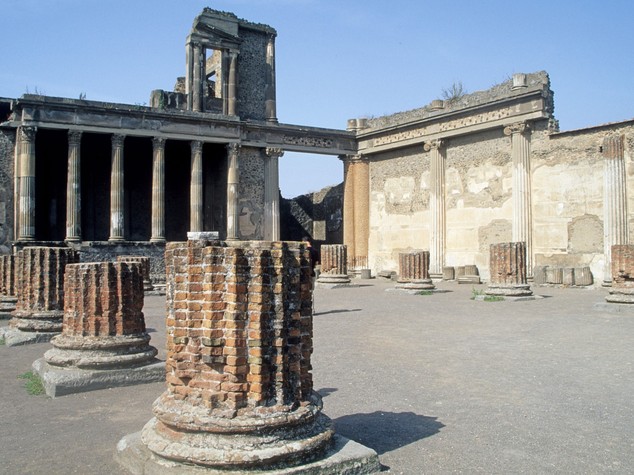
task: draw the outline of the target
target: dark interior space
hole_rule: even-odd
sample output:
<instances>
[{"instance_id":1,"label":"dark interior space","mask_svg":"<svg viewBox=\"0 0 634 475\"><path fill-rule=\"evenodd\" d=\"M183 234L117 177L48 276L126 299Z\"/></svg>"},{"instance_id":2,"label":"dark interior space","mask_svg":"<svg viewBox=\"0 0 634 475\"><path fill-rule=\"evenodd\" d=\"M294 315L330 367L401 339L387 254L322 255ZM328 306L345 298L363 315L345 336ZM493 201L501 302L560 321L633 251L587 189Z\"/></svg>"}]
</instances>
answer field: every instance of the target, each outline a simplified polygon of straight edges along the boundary
<instances>
[{"instance_id":1,"label":"dark interior space","mask_svg":"<svg viewBox=\"0 0 634 475\"><path fill-rule=\"evenodd\" d=\"M105 134L84 133L82 137L81 152L81 218L82 240L87 241L105 241L109 238L110 174L111 146L111 135Z\"/></svg>"},{"instance_id":2,"label":"dark interior space","mask_svg":"<svg viewBox=\"0 0 634 475\"><path fill-rule=\"evenodd\" d=\"M189 227L189 200L191 157L190 142L167 140L165 146L165 236L167 241L186 241Z\"/></svg>"},{"instance_id":3,"label":"dark interior space","mask_svg":"<svg viewBox=\"0 0 634 475\"><path fill-rule=\"evenodd\" d=\"M203 148L204 212L204 231L218 231L221 238L226 238L226 207L227 185L227 154L225 144L205 144Z\"/></svg>"},{"instance_id":4,"label":"dark interior space","mask_svg":"<svg viewBox=\"0 0 634 475\"><path fill-rule=\"evenodd\" d=\"M151 236L151 211L152 189L152 158L153 152L151 138L133 137L128 136L125 140L124 147L124 186L125 192L124 196L125 208L124 214L125 218L125 236L127 240L136 241L148 241Z\"/></svg>"}]
</instances>

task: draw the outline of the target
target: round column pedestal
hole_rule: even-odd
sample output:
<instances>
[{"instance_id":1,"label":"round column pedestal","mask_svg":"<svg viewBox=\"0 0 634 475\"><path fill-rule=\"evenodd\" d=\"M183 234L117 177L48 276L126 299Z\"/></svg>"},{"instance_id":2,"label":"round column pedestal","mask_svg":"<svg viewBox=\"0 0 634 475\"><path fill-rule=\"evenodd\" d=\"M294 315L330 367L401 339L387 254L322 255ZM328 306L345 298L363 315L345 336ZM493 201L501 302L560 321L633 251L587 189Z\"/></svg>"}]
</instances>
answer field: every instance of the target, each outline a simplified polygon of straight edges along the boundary
<instances>
[{"instance_id":1,"label":"round column pedestal","mask_svg":"<svg viewBox=\"0 0 634 475\"><path fill-rule=\"evenodd\" d=\"M606 301L611 303L626 304L634 304L634 289L626 289L620 288L616 289L614 288L609 291L609 295L605 297Z\"/></svg>"},{"instance_id":2,"label":"round column pedestal","mask_svg":"<svg viewBox=\"0 0 634 475\"><path fill-rule=\"evenodd\" d=\"M416 291L421 290L431 290L435 288L432 279L415 279L407 281L398 281L395 285L395 289L410 290Z\"/></svg>"},{"instance_id":3,"label":"round column pedestal","mask_svg":"<svg viewBox=\"0 0 634 475\"><path fill-rule=\"evenodd\" d=\"M521 297L532 296L533 294L529 284L515 284L513 285L489 285L487 289L483 292L487 295L491 296L514 297Z\"/></svg>"}]
</instances>

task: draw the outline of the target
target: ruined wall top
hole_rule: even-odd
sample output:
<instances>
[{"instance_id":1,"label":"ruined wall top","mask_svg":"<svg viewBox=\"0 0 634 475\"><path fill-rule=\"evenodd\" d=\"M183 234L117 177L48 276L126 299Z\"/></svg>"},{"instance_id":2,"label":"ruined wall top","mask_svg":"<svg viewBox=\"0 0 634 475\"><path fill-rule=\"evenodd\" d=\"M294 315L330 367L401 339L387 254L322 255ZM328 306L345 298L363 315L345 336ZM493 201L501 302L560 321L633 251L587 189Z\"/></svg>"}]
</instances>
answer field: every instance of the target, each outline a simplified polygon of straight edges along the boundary
<instances>
[{"instance_id":1,"label":"ruined wall top","mask_svg":"<svg viewBox=\"0 0 634 475\"><path fill-rule=\"evenodd\" d=\"M552 117L554 110L553 93L550 88L550 80L546 70L528 74L516 74L510 79L494 86L489 89L466 94L453 100L441 100L437 99L420 108L374 118L362 119L364 129L378 129L407 123L415 120L444 114L496 102L508 98L521 95L530 91L541 90L546 103L546 112Z\"/></svg>"}]
</instances>

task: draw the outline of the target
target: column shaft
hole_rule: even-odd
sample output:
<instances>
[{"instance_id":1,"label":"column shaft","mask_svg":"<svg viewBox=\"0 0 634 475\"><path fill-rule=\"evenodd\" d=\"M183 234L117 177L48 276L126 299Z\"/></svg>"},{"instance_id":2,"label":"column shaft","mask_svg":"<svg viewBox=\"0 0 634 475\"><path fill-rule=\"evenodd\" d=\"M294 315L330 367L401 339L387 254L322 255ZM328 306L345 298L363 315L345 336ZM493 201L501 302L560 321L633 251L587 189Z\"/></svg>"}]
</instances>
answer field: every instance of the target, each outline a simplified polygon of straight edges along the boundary
<instances>
[{"instance_id":1,"label":"column shaft","mask_svg":"<svg viewBox=\"0 0 634 475\"><path fill-rule=\"evenodd\" d=\"M430 273L437 275L442 274L445 260L445 194L445 158L441 140L437 140L425 145L425 149L430 151L431 192L430 195L430 222L431 226L430 239Z\"/></svg>"},{"instance_id":2,"label":"column shaft","mask_svg":"<svg viewBox=\"0 0 634 475\"><path fill-rule=\"evenodd\" d=\"M343 220L343 243L347 246L348 264L349 267L353 267L353 256L356 255L355 242L354 238L355 234L354 203L354 183L355 163L351 160L350 156L341 156L344 166L344 187Z\"/></svg>"},{"instance_id":3,"label":"column shaft","mask_svg":"<svg viewBox=\"0 0 634 475\"><path fill-rule=\"evenodd\" d=\"M204 74L201 74L201 68L205 66L201 65L202 59L202 48L200 44L194 44L192 49L193 59L193 75L192 88L193 86L192 97L193 105L192 110L199 112L203 110L202 103L202 90L203 92L202 83Z\"/></svg>"},{"instance_id":4,"label":"column shaft","mask_svg":"<svg viewBox=\"0 0 634 475\"><path fill-rule=\"evenodd\" d=\"M279 159L283 154L283 150L276 148L266 148L267 159L265 159L265 199L264 222L264 240L280 241L280 223L279 200Z\"/></svg>"},{"instance_id":5,"label":"column shaft","mask_svg":"<svg viewBox=\"0 0 634 475\"><path fill-rule=\"evenodd\" d=\"M355 242L354 266L357 268L363 268L367 267L369 230L369 163L366 158L360 156L355 165L354 186L354 192L355 196L354 201L354 220Z\"/></svg>"},{"instance_id":6,"label":"column shaft","mask_svg":"<svg viewBox=\"0 0 634 475\"><path fill-rule=\"evenodd\" d=\"M624 159L624 139L622 135L606 137L603 142L604 168L604 248L605 260L604 283L612 280L611 264L612 258L611 251L612 245L628 245L627 204L626 181L626 173Z\"/></svg>"},{"instance_id":7,"label":"column shaft","mask_svg":"<svg viewBox=\"0 0 634 475\"><path fill-rule=\"evenodd\" d=\"M275 62L275 35L273 33L268 37L266 53L266 62L268 70L265 98L265 111L266 121L276 123L278 122L276 115L276 85Z\"/></svg>"},{"instance_id":8,"label":"column shaft","mask_svg":"<svg viewBox=\"0 0 634 475\"><path fill-rule=\"evenodd\" d=\"M191 144L191 169L190 192L190 232L196 232L203 231L203 182L202 159L202 142L194 140Z\"/></svg>"},{"instance_id":9,"label":"column shaft","mask_svg":"<svg viewBox=\"0 0 634 475\"><path fill-rule=\"evenodd\" d=\"M109 241L124 241L124 166L123 149L125 136L116 134L112 136L111 174L110 205L110 234Z\"/></svg>"},{"instance_id":10,"label":"column shaft","mask_svg":"<svg viewBox=\"0 0 634 475\"><path fill-rule=\"evenodd\" d=\"M228 89L228 102L227 100L228 107L227 114L232 116L236 115L236 97L237 75L237 52L229 52L229 66Z\"/></svg>"},{"instance_id":11,"label":"column shaft","mask_svg":"<svg viewBox=\"0 0 634 475\"><path fill-rule=\"evenodd\" d=\"M36 127L22 127L19 129L20 151L20 182L19 205L19 227L18 240L35 240L35 143Z\"/></svg>"},{"instance_id":12,"label":"column shaft","mask_svg":"<svg viewBox=\"0 0 634 475\"><path fill-rule=\"evenodd\" d=\"M227 144L228 173L227 180L227 239L232 240L239 240L239 153L240 145L236 143Z\"/></svg>"},{"instance_id":13,"label":"column shaft","mask_svg":"<svg viewBox=\"0 0 634 475\"><path fill-rule=\"evenodd\" d=\"M68 164L67 187L66 227L66 241L81 241L81 235L81 159L80 152L82 131L71 130L68 134Z\"/></svg>"},{"instance_id":14,"label":"column shaft","mask_svg":"<svg viewBox=\"0 0 634 475\"><path fill-rule=\"evenodd\" d=\"M153 139L153 154L152 177L152 221L151 242L165 242L165 148L165 139L157 137Z\"/></svg>"}]
</instances>

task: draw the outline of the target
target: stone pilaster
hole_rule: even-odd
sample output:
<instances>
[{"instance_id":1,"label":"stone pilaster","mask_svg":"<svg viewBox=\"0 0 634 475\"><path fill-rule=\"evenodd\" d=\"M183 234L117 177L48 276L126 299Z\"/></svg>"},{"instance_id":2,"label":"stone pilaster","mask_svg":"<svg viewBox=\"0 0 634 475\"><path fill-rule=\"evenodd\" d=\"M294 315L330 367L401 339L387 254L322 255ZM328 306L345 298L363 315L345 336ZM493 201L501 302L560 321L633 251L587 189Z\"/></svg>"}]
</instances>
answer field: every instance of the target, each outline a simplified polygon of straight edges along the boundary
<instances>
[{"instance_id":1,"label":"stone pilaster","mask_svg":"<svg viewBox=\"0 0 634 475\"><path fill-rule=\"evenodd\" d=\"M67 186L66 226L66 241L76 242L81 240L81 157L80 153L82 132L75 130L68 131L68 163Z\"/></svg>"},{"instance_id":2,"label":"stone pilaster","mask_svg":"<svg viewBox=\"0 0 634 475\"><path fill-rule=\"evenodd\" d=\"M51 397L103 388L163 380L165 366L155 358L157 349L149 345L150 337L147 333L142 309L144 300L141 268L139 264L101 262L66 265L64 289L64 312L62 333L52 339L53 349L48 350L42 359L36 361L33 366L40 375L47 393Z\"/></svg>"},{"instance_id":3,"label":"stone pilaster","mask_svg":"<svg viewBox=\"0 0 634 475\"><path fill-rule=\"evenodd\" d=\"M124 236L125 221L124 212L124 162L123 151L125 136L116 134L112 136L111 175L110 202L110 232L109 241L124 241Z\"/></svg>"},{"instance_id":4,"label":"stone pilaster","mask_svg":"<svg viewBox=\"0 0 634 475\"><path fill-rule=\"evenodd\" d=\"M399 253L399 274L396 288L408 290L430 290L435 288L429 274L430 258L430 251L412 251L410 252Z\"/></svg>"},{"instance_id":5,"label":"stone pilaster","mask_svg":"<svg viewBox=\"0 0 634 475\"><path fill-rule=\"evenodd\" d=\"M14 331L6 333L6 344L10 346L49 340L62 330L62 322L64 307L64 272L67 264L79 262L79 253L73 249L57 247L25 247L19 251L17 274L19 278L17 289L18 298L14 318L10 321L10 325Z\"/></svg>"},{"instance_id":6,"label":"stone pilaster","mask_svg":"<svg viewBox=\"0 0 634 475\"><path fill-rule=\"evenodd\" d=\"M430 183L431 187L430 194L430 222L431 226L430 241L430 273L434 275L442 275L445 261L446 224L445 207L445 150L443 140L433 140L425 144L424 149L430 152Z\"/></svg>"},{"instance_id":7,"label":"stone pilaster","mask_svg":"<svg viewBox=\"0 0 634 475\"><path fill-rule=\"evenodd\" d=\"M322 245L320 250L321 254L321 271L316 281L320 286L331 287L350 284L351 281L347 271L347 246L338 244L340 245Z\"/></svg>"},{"instance_id":8,"label":"stone pilaster","mask_svg":"<svg viewBox=\"0 0 634 475\"><path fill-rule=\"evenodd\" d=\"M153 147L152 182L152 193L151 242L165 242L165 139L160 137L156 137L152 139Z\"/></svg>"},{"instance_id":9,"label":"stone pilaster","mask_svg":"<svg viewBox=\"0 0 634 475\"><path fill-rule=\"evenodd\" d=\"M265 179L264 186L265 203L264 214L264 239L270 241L280 241L280 220L279 197L280 193L279 188L279 159L284 153L282 149L278 148L266 148L266 158L264 164Z\"/></svg>"},{"instance_id":10,"label":"stone pilaster","mask_svg":"<svg viewBox=\"0 0 634 475\"><path fill-rule=\"evenodd\" d=\"M236 143L227 144L228 175L227 178L227 240L235 240L239 239L239 157L240 145Z\"/></svg>"},{"instance_id":11,"label":"stone pilaster","mask_svg":"<svg viewBox=\"0 0 634 475\"><path fill-rule=\"evenodd\" d=\"M604 138L603 142L604 174L604 248L605 260L604 283L608 284L613 276L613 268L611 264L611 254L612 246L628 244L628 217L626 183L626 174L624 156L624 135L613 135Z\"/></svg>"},{"instance_id":12,"label":"stone pilaster","mask_svg":"<svg viewBox=\"0 0 634 475\"><path fill-rule=\"evenodd\" d=\"M265 113L266 121L272 123L277 123L278 121L276 114L276 83L275 60L275 41L276 35L272 33L268 37L267 41L266 54L267 79L265 93Z\"/></svg>"},{"instance_id":13,"label":"stone pilaster","mask_svg":"<svg viewBox=\"0 0 634 475\"><path fill-rule=\"evenodd\" d=\"M530 138L530 125L523 122L510 125L504 129L504 133L510 136L512 148L511 153L513 168L513 188L512 192L513 208L512 237L514 242L524 242L526 247L526 267L528 276L532 276L532 228L531 179Z\"/></svg>"},{"instance_id":14,"label":"stone pilaster","mask_svg":"<svg viewBox=\"0 0 634 475\"><path fill-rule=\"evenodd\" d=\"M607 302L621 304L634 304L634 245L624 244L619 244L611 246L611 271L612 285L608 296L605 298Z\"/></svg>"},{"instance_id":15,"label":"stone pilaster","mask_svg":"<svg viewBox=\"0 0 634 475\"><path fill-rule=\"evenodd\" d=\"M507 242L503 243L491 244L490 249L490 283L488 287L485 291L485 294L493 296L516 297L524 297L531 296L532 292L527 282L526 255L526 247L524 242Z\"/></svg>"},{"instance_id":16,"label":"stone pilaster","mask_svg":"<svg viewBox=\"0 0 634 475\"><path fill-rule=\"evenodd\" d=\"M260 470L272 465L305 463L322 454L329 445L333 435L329 419L322 414L319 396L313 390L310 361L312 351L311 272L307 251L301 244L252 242L226 247L206 246L203 240L184 243L167 243L166 264L168 280L167 309L167 389L153 405L154 417L142 430L142 442L158 457L212 468L240 470L256 467Z\"/></svg>"},{"instance_id":17,"label":"stone pilaster","mask_svg":"<svg viewBox=\"0 0 634 475\"><path fill-rule=\"evenodd\" d=\"M190 189L190 227L189 231L194 232L198 232L203 231L203 177L202 154L203 144L199 141L191 141L191 166Z\"/></svg>"},{"instance_id":18,"label":"stone pilaster","mask_svg":"<svg viewBox=\"0 0 634 475\"><path fill-rule=\"evenodd\" d=\"M143 280L143 291L149 291L153 290L153 288L150 277L150 257L144 256L122 255L117 257L117 262L122 263L138 265L140 268L141 275Z\"/></svg>"},{"instance_id":19,"label":"stone pilaster","mask_svg":"<svg viewBox=\"0 0 634 475\"><path fill-rule=\"evenodd\" d=\"M20 145L19 201L18 206L18 240L23 241L30 241L35 239L35 162L36 158L35 153L35 145L36 127L19 127L18 138Z\"/></svg>"}]
</instances>

